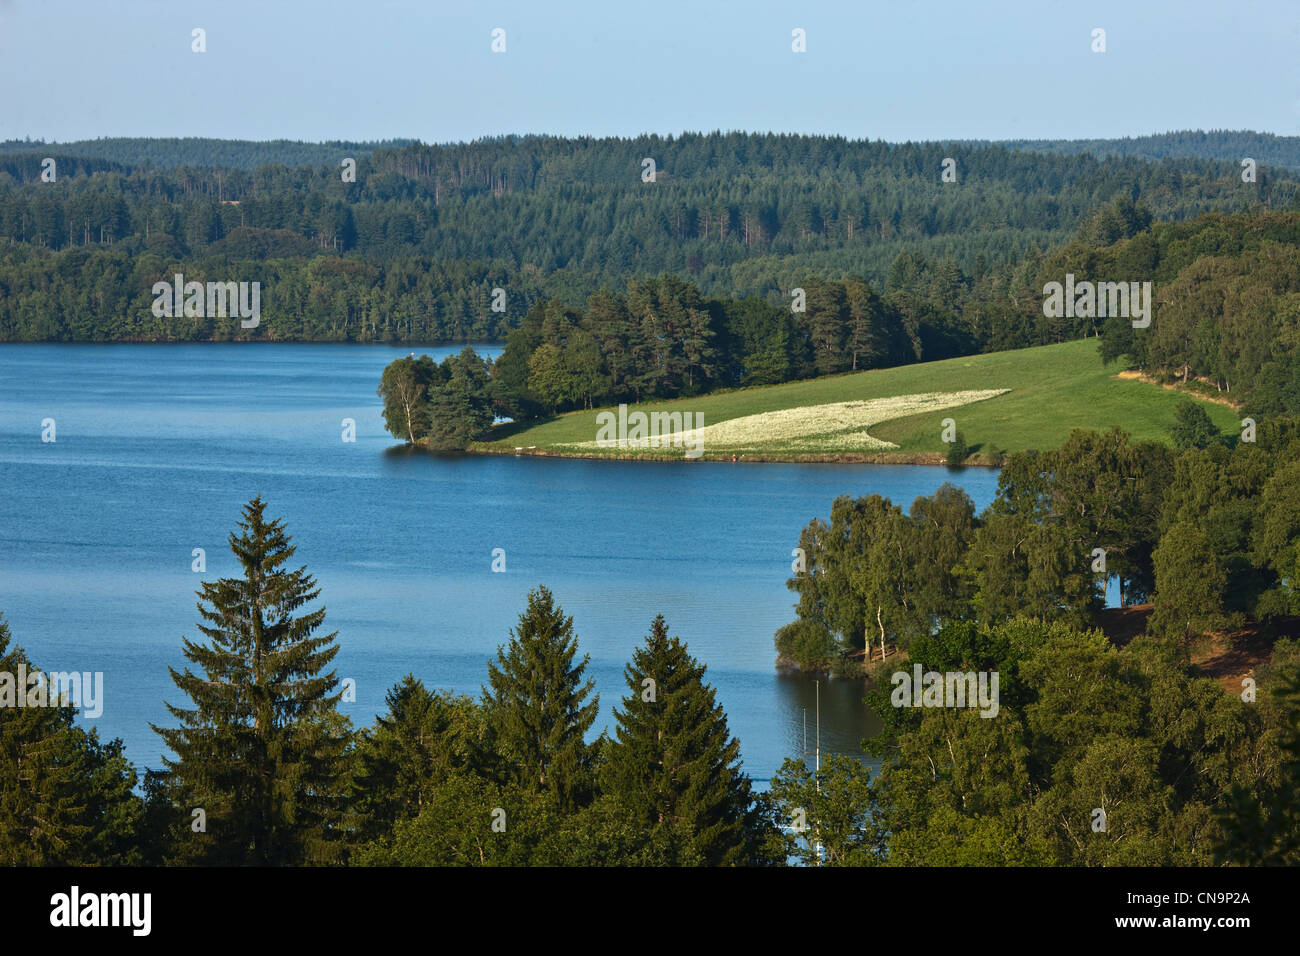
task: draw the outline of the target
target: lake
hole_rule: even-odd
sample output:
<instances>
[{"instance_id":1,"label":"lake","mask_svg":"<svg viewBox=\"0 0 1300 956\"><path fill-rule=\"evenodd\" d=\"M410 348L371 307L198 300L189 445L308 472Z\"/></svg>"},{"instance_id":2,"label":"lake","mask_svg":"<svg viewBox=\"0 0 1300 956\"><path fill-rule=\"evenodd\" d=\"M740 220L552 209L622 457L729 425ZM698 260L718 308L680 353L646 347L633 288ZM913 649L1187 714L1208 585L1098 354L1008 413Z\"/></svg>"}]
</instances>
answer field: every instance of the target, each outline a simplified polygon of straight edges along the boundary
<instances>
[{"instance_id":1,"label":"lake","mask_svg":"<svg viewBox=\"0 0 1300 956\"><path fill-rule=\"evenodd\" d=\"M338 630L337 674L357 681L357 702L341 706L359 727L385 711L384 693L409 671L432 687L477 695L486 681L486 662L508 638L531 588L544 583L572 618L602 702L597 729L612 724L611 709L627 691L621 670L659 612L707 669L751 775L761 782L804 747L805 711L810 749L815 735L813 679L774 672L773 632L793 618L793 595L784 585L800 530L814 516L826 517L836 495L880 493L905 506L949 480L964 487L981 510L994 498L997 472L910 466L704 462L661 463L407 454L383 429L376 389L382 367L411 346L209 345L0 345L0 606L16 641L42 669L104 672L104 713L94 723L104 738L121 737L136 768L161 766L162 744L148 725L174 726L162 702L191 706L169 678L168 667L182 668L181 637L196 638L198 582L239 572L226 543L246 501L261 493L298 545L293 565L305 564L322 589L327 631ZM859 740L875 731L858 681L821 680L821 749L860 756ZM206 573L191 571L195 548L206 550ZM505 549L505 573L491 571L496 548ZM355 420L355 442L342 441L344 418ZM55 442L42 442L43 420L54 419ZM417 349L440 358L457 349Z\"/></svg>"}]
</instances>

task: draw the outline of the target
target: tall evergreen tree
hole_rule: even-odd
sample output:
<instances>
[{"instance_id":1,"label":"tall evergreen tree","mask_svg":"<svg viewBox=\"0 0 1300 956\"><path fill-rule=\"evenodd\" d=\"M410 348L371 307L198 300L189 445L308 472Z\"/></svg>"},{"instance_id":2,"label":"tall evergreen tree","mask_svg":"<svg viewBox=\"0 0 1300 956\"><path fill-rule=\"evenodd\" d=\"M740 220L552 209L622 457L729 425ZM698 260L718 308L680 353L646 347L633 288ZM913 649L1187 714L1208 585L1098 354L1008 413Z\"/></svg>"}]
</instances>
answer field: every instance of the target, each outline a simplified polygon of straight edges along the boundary
<instances>
[{"instance_id":1,"label":"tall evergreen tree","mask_svg":"<svg viewBox=\"0 0 1300 956\"><path fill-rule=\"evenodd\" d=\"M482 691L499 752L510 764L517 785L536 791L549 791L564 810L571 810L587 801L591 790L591 773L597 745L585 743L585 735L598 714L598 695L586 701L595 683L582 680L589 656L576 663L577 644L572 617L566 617L547 588L540 586L528 594L528 604L508 646L499 648L496 661L488 664L490 688Z\"/></svg>"},{"instance_id":2,"label":"tall evergreen tree","mask_svg":"<svg viewBox=\"0 0 1300 956\"><path fill-rule=\"evenodd\" d=\"M766 835L751 793L751 780L740 770L739 741L730 735L725 713L716 700L715 690L703 681L706 667L695 660L677 637L670 637L663 615L656 616L643 646L637 648L624 674L631 694L623 699L623 711L614 710L618 730L602 772L604 792L614 794L639 825L647 829L681 830L690 853L710 866L752 863Z\"/></svg>"},{"instance_id":3,"label":"tall evergreen tree","mask_svg":"<svg viewBox=\"0 0 1300 956\"><path fill-rule=\"evenodd\" d=\"M203 808L207 833L183 832L177 855L186 861L253 865L329 862L337 857L345 753L350 739L350 723L337 712L336 675L321 673L337 654L336 633L314 636L326 616L324 607L296 616L297 611L321 593L304 566L292 572L283 567L296 551L280 520L266 520L266 504L259 495L245 506L238 533L228 539L244 576L203 583L198 606L208 644L184 639L184 656L203 670L203 675L168 668L176 685L195 703L193 710L167 705L180 728L154 728L177 756L165 759L171 796L182 809Z\"/></svg>"}]
</instances>

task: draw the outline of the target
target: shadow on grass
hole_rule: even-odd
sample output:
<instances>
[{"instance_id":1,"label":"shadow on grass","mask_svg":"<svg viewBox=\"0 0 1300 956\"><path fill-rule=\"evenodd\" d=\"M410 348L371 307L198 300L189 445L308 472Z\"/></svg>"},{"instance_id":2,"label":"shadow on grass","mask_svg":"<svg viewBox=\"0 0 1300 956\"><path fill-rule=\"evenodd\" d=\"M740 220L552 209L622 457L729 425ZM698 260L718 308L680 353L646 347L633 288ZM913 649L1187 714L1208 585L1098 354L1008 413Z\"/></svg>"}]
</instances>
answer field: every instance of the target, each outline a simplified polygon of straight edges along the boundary
<instances>
[{"instance_id":1,"label":"shadow on grass","mask_svg":"<svg viewBox=\"0 0 1300 956\"><path fill-rule=\"evenodd\" d=\"M479 440L487 442L504 440L529 429L557 420L557 416L546 416L527 420L496 424Z\"/></svg>"}]
</instances>

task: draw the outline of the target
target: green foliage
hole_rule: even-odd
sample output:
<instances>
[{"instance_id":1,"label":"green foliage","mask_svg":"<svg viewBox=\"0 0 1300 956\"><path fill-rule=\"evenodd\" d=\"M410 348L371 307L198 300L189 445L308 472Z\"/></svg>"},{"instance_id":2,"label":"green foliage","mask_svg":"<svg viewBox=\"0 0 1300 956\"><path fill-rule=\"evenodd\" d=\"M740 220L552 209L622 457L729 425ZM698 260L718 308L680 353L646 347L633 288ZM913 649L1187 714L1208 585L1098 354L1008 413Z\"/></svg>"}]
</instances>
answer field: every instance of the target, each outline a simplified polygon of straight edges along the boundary
<instances>
[{"instance_id":1,"label":"green foliage","mask_svg":"<svg viewBox=\"0 0 1300 956\"><path fill-rule=\"evenodd\" d=\"M702 862L683 841L686 834L668 825L648 833L623 814L621 805L610 798L601 798L581 810L563 811L546 794L454 773L434 788L418 816L398 823L391 843L366 845L353 855L353 864L385 866L657 866L698 865Z\"/></svg>"},{"instance_id":2,"label":"green foliage","mask_svg":"<svg viewBox=\"0 0 1300 956\"><path fill-rule=\"evenodd\" d=\"M144 803L133 791L138 776L123 756L120 739L101 745L97 733L74 726L75 708L68 706L16 706L19 693L29 702L37 685L29 681L17 687L20 664L29 678L40 670L19 647L10 648L11 635L7 622L0 616L0 685L0 866L138 865L143 862L140 846L144 831Z\"/></svg>"},{"instance_id":3,"label":"green foliage","mask_svg":"<svg viewBox=\"0 0 1300 956\"><path fill-rule=\"evenodd\" d=\"M589 803L593 787L592 775L597 746L585 743L585 735L598 714L598 695L586 701L595 684L582 679L589 657L576 662L577 644L572 617L566 617L549 590L541 586L528 594L528 604L512 634L510 645L499 648L496 660L487 666L491 691L484 687L483 700L501 757L508 763L511 781L526 791L548 794L558 807L568 811Z\"/></svg>"},{"instance_id":4,"label":"green foliage","mask_svg":"<svg viewBox=\"0 0 1300 956\"><path fill-rule=\"evenodd\" d=\"M842 652L840 644L828 629L824 621L799 618L779 628L773 637L780 661L787 661L803 671L824 671L829 669Z\"/></svg>"},{"instance_id":5,"label":"green foliage","mask_svg":"<svg viewBox=\"0 0 1300 956\"><path fill-rule=\"evenodd\" d=\"M206 813L207 832L184 829L174 834L177 860L235 865L338 862L347 752L351 736L350 723L336 712L335 672L322 673L337 653L336 634L313 635L324 621L324 607L294 617L294 613L320 595L305 567L290 571L284 566L296 551L281 521L265 519L266 503L257 496L245 506L238 532L228 538L244 576L202 584L199 629L209 643L184 640L184 656L202 672L169 670L175 684L195 705L190 709L166 705L181 726L169 729L153 727L177 757L164 759L168 797L181 812L200 807Z\"/></svg>"},{"instance_id":6,"label":"green foliage","mask_svg":"<svg viewBox=\"0 0 1300 956\"><path fill-rule=\"evenodd\" d=\"M860 647L868 651L877 640L881 661L886 658L890 643L903 646L930 631L941 618L960 615L968 600L967 580L961 565L974 529L973 504L963 491L947 483L932 496L916 498L907 514L876 494L855 500L843 495L833 502L830 524L816 518L802 532L799 544L807 568L787 581L787 587L798 595L798 621L781 629L776 636L778 651L802 668L820 669L835 647L845 651Z\"/></svg>"},{"instance_id":7,"label":"green foliage","mask_svg":"<svg viewBox=\"0 0 1300 956\"><path fill-rule=\"evenodd\" d=\"M1190 522L1178 522L1166 532L1154 554L1157 589L1153 599L1154 611L1147 627L1155 633L1165 633L1183 640L1223 626L1222 606L1227 577L1201 529Z\"/></svg>"},{"instance_id":8,"label":"green foliage","mask_svg":"<svg viewBox=\"0 0 1300 956\"><path fill-rule=\"evenodd\" d=\"M832 754L825 758L820 774L814 774L802 761L787 758L771 782L771 796L777 802L781 819L787 828L783 834L785 855L808 865L847 866L868 866L882 862L887 837L879 828L874 817L876 795L872 788L870 771L863 763L848 756Z\"/></svg>"},{"instance_id":9,"label":"green foliage","mask_svg":"<svg viewBox=\"0 0 1300 956\"><path fill-rule=\"evenodd\" d=\"M946 454L946 461L950 468L960 468L972 452L961 430L957 430L954 434L953 441L948 443Z\"/></svg>"},{"instance_id":10,"label":"green foliage","mask_svg":"<svg viewBox=\"0 0 1300 956\"><path fill-rule=\"evenodd\" d=\"M444 692L429 692L421 681L409 675L387 693L388 714L377 718L375 725L360 732L356 747L356 769L350 799L359 840L388 838L399 821L413 819L433 797L433 792L450 774L491 768L490 747L485 746L486 720L481 707L469 697L456 697Z\"/></svg>"},{"instance_id":11,"label":"green foliage","mask_svg":"<svg viewBox=\"0 0 1300 956\"><path fill-rule=\"evenodd\" d=\"M997 717L984 718L974 709L920 708L898 723L896 758L886 763L875 786L877 824L888 836L888 862L908 865L1207 865L1223 832L1213 813L1225 789L1253 780L1260 728L1247 704L1222 692L1214 681L1191 676L1172 646L1144 638L1117 652L1100 632L1080 633L1067 624L1019 620L982 631L958 628L922 650L930 667L962 669L995 659L1004 688Z\"/></svg>"},{"instance_id":12,"label":"green foliage","mask_svg":"<svg viewBox=\"0 0 1300 956\"><path fill-rule=\"evenodd\" d=\"M427 416L429 423L427 438L428 446L434 451L461 451L490 428L493 422L492 403L489 390L489 365L467 346L459 355L450 356L434 369L428 392Z\"/></svg>"},{"instance_id":13,"label":"green foliage","mask_svg":"<svg viewBox=\"0 0 1300 956\"><path fill-rule=\"evenodd\" d=\"M1099 276L1142 275L1159 289L1159 314L1148 329L1134 330L1123 316L1106 320L1102 355L1110 360L1125 355L1135 364L1186 383L1200 378L1231 398L1244 399L1248 411L1259 416L1300 414L1300 391L1294 353L1300 311L1300 219L1295 212L1275 213L1258 212L1247 215L1208 214L1188 223L1159 223L1144 233L1097 251L1089 273ZM1182 425L1178 438L1190 445L1211 440L1202 421ZM1054 255L1053 266L1063 272L1067 252Z\"/></svg>"},{"instance_id":14,"label":"green foliage","mask_svg":"<svg viewBox=\"0 0 1300 956\"><path fill-rule=\"evenodd\" d=\"M746 864L758 859L766 836L751 794L749 779L740 771L740 742L730 736L724 711L717 702L715 690L704 682L705 667L690 656L683 642L669 635L662 614L654 619L644 645L636 649L624 675L630 692L623 700L623 711L614 710L617 732L606 752L602 775L602 792L615 796L634 825L650 833L663 826L682 831L691 856L708 865Z\"/></svg>"},{"instance_id":15,"label":"green foliage","mask_svg":"<svg viewBox=\"0 0 1300 956\"><path fill-rule=\"evenodd\" d=\"M474 440L486 432L493 423L493 400L489 377L491 366L468 346L457 355L449 356L436 366L429 356L399 358L390 363L382 373L378 393L383 400L383 416L387 430L396 437L405 439L408 445L420 443L435 451L462 451Z\"/></svg>"},{"instance_id":16,"label":"green foliage","mask_svg":"<svg viewBox=\"0 0 1300 956\"><path fill-rule=\"evenodd\" d=\"M1170 428L1170 435L1177 450L1181 451L1191 448L1206 448L1222 439L1221 433L1200 404L1186 399L1175 408L1176 423Z\"/></svg>"},{"instance_id":17,"label":"green foliage","mask_svg":"<svg viewBox=\"0 0 1300 956\"><path fill-rule=\"evenodd\" d=\"M431 376L428 367L433 364L426 355L422 363L412 358L399 358L388 364L382 373L377 393L383 401L382 413L387 430L396 437L404 437L410 445L429 432L427 394Z\"/></svg>"},{"instance_id":18,"label":"green foliage","mask_svg":"<svg viewBox=\"0 0 1300 956\"><path fill-rule=\"evenodd\" d=\"M1275 765L1270 772L1253 781L1236 783L1216 813L1224 833L1216 847L1216 861L1249 866L1294 866L1300 863L1300 648L1294 641L1282 640L1277 643L1272 664L1259 673L1260 708L1264 713L1263 719L1276 746L1272 759Z\"/></svg>"}]
</instances>

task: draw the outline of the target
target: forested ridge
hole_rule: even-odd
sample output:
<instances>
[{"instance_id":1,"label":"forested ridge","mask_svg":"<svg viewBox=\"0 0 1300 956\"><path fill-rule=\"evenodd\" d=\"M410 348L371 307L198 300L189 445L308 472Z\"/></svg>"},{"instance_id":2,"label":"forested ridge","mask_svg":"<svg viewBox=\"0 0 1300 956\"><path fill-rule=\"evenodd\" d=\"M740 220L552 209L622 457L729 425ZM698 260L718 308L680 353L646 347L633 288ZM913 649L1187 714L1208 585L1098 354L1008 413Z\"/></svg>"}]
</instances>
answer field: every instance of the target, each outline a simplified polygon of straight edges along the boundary
<instances>
[{"instance_id":1,"label":"forested ridge","mask_svg":"<svg viewBox=\"0 0 1300 956\"><path fill-rule=\"evenodd\" d=\"M716 133L627 139L510 137L444 146L406 145L355 151L356 181L343 181L344 143L327 164L242 168L136 162L150 149L60 152L30 147L0 149L0 341L248 338L274 340L455 342L503 336L541 298L578 307L596 290L621 290L630 279L670 274L690 281L708 298L781 300L793 288L815 279L863 279L885 293L895 291L899 262L922 262L969 287L998 282L1038 255L1068 241L1106 205L1125 199L1160 221L1181 221L1204 213L1293 208L1298 194L1295 174L1262 164L1254 183L1243 183L1237 162L1195 158L1152 160L1009 150L998 145L893 144L820 136ZM248 332L202 322L152 323L150 284L179 272L198 281L260 281L267 320ZM56 160L56 179L41 181L44 155ZM190 157L194 149L157 147L156 156ZM949 286L943 308L958 307L963 289ZM941 181L944 159L953 158L955 182ZM494 288L508 297L505 311L492 311ZM653 181L643 181L646 159L654 160Z\"/></svg>"},{"instance_id":2,"label":"forested ridge","mask_svg":"<svg viewBox=\"0 0 1300 956\"><path fill-rule=\"evenodd\" d=\"M1065 153L1088 153L1101 158L1112 156L1132 156L1150 159L1162 159L1168 157L1192 157L1236 162L1246 157L1254 158L1258 163L1296 170L1300 169L1300 137L1242 131L1216 130L1181 130L1165 133L1113 139L1073 140L1005 140L997 143L1011 149L1027 149Z\"/></svg>"},{"instance_id":3,"label":"forested ridge","mask_svg":"<svg viewBox=\"0 0 1300 956\"><path fill-rule=\"evenodd\" d=\"M287 166L330 165L338 161L340 155L358 157L379 149L414 145L417 141L413 139L359 142L355 141L308 142L291 140L248 141L203 137L144 138L140 137L102 137L97 139L47 143L38 139L0 141L0 154L23 153L102 160L116 165L170 167L183 166L254 170L261 165L278 164Z\"/></svg>"}]
</instances>

